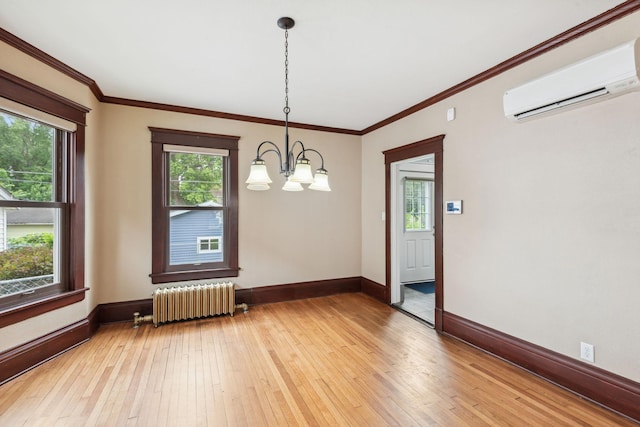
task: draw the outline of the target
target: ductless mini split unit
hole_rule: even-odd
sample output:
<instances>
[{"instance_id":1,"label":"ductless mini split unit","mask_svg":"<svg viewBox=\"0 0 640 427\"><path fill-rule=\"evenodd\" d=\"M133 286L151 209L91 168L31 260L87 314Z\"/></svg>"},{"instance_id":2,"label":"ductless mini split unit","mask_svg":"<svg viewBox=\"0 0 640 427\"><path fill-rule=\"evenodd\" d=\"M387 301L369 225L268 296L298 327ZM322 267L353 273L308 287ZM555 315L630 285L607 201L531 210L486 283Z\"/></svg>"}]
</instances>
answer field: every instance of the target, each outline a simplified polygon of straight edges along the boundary
<instances>
[{"instance_id":1,"label":"ductless mini split unit","mask_svg":"<svg viewBox=\"0 0 640 427\"><path fill-rule=\"evenodd\" d=\"M612 49L590 57L545 75L508 91L503 96L504 113L507 118L516 121L548 114L572 107L578 107L640 89L640 38Z\"/></svg>"}]
</instances>

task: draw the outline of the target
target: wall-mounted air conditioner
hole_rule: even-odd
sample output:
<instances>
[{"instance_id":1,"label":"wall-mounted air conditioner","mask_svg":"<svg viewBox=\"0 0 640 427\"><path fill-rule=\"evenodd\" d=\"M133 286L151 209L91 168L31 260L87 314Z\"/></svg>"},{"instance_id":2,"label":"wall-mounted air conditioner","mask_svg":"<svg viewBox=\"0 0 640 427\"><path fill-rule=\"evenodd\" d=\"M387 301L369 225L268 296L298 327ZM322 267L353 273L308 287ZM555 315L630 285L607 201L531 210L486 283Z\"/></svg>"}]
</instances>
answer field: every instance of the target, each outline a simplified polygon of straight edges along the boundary
<instances>
[{"instance_id":1,"label":"wall-mounted air conditioner","mask_svg":"<svg viewBox=\"0 0 640 427\"><path fill-rule=\"evenodd\" d=\"M517 121L570 107L576 107L640 89L639 71L640 67L640 38L612 49L593 56L545 75L522 85L505 92L503 99L504 113L507 118Z\"/></svg>"}]
</instances>

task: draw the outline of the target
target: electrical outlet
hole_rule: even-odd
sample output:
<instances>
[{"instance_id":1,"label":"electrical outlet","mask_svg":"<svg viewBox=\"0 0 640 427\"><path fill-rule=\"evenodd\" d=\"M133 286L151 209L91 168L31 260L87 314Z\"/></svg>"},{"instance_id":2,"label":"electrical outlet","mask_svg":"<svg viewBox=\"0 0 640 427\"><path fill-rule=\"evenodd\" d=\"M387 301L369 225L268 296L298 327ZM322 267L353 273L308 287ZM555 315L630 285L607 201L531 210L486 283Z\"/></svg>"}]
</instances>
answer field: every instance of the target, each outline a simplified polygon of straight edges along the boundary
<instances>
[{"instance_id":1,"label":"electrical outlet","mask_svg":"<svg viewBox=\"0 0 640 427\"><path fill-rule=\"evenodd\" d=\"M594 345L582 342L580 344L580 357L584 360L594 363Z\"/></svg>"}]
</instances>

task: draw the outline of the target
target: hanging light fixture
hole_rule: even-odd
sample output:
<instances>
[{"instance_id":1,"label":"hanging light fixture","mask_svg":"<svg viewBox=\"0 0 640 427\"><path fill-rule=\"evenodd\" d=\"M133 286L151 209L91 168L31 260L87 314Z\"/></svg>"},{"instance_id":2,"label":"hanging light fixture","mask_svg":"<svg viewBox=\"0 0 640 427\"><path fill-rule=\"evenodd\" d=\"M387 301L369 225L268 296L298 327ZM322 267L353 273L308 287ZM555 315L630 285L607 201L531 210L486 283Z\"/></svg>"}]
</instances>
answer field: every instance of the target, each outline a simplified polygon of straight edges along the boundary
<instances>
[{"instance_id":1,"label":"hanging light fixture","mask_svg":"<svg viewBox=\"0 0 640 427\"><path fill-rule=\"evenodd\" d=\"M286 180L282 189L286 191L303 191L302 184L309 184L309 189L321 191L331 191L328 181L328 174L324 166L324 160L322 156L317 150L305 147L301 141L295 141L290 148L288 128L290 109L288 99L288 31L295 25L295 21L288 17L281 17L276 24L285 31L285 106L283 110L285 114L285 148L283 154L277 145L270 141L264 141L257 147L257 155L251 164L250 174L246 182L248 189L259 191L268 190L272 181L269 176L263 156L267 153L271 152L276 154L279 160L279 172L284 175ZM310 161L305 155L312 153L319 156L321 161L321 166L313 174Z\"/></svg>"}]
</instances>

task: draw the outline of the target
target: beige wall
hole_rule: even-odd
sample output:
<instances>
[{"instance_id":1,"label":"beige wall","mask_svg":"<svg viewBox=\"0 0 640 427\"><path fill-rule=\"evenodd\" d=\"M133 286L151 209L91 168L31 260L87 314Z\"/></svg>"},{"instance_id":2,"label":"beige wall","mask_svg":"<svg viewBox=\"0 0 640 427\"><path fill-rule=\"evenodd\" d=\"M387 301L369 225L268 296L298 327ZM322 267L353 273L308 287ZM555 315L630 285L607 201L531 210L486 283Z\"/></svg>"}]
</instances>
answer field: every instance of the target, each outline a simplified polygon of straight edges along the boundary
<instances>
[{"instance_id":1,"label":"beige wall","mask_svg":"<svg viewBox=\"0 0 640 427\"><path fill-rule=\"evenodd\" d=\"M99 302L104 303L149 298L154 289L148 276L151 268L151 148L149 126L239 136L239 247L240 277L232 279L242 288L328 279L360 276L360 137L290 128L291 138L300 139L310 148L316 148L324 155L332 192L303 191L296 194L280 190L283 182L276 169L276 158L265 157L273 182L271 190L264 192L248 191L244 183L259 143L267 138L283 147L284 132L280 127L107 104L102 107L102 135L104 143L99 150L101 162L97 167L96 221L99 225L94 241L99 242L97 267ZM313 167L320 165L310 156Z\"/></svg>"},{"instance_id":2,"label":"beige wall","mask_svg":"<svg viewBox=\"0 0 640 427\"><path fill-rule=\"evenodd\" d=\"M526 123L514 124L505 119L502 110L502 92L539 75L640 36L640 13L636 13L438 104L363 137L362 273L369 279L384 284L384 225L379 216L384 207L384 161L381 151L444 133L444 200L464 200L464 215L444 217L444 310L572 357L578 358L581 340L595 345L596 365L640 382L640 310L636 307L640 298L640 128L640 92ZM456 107L457 120L446 122L446 109Z\"/></svg>"}]
</instances>

